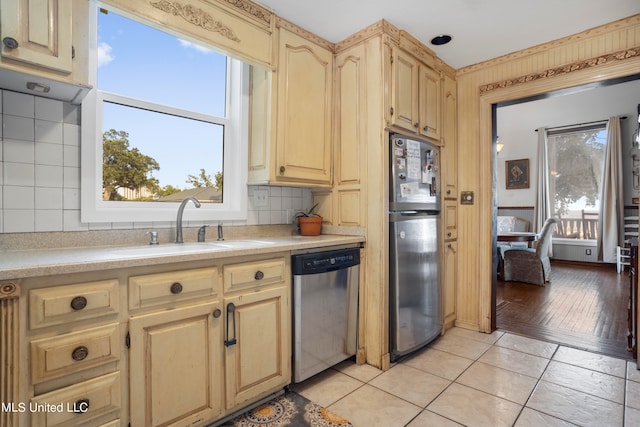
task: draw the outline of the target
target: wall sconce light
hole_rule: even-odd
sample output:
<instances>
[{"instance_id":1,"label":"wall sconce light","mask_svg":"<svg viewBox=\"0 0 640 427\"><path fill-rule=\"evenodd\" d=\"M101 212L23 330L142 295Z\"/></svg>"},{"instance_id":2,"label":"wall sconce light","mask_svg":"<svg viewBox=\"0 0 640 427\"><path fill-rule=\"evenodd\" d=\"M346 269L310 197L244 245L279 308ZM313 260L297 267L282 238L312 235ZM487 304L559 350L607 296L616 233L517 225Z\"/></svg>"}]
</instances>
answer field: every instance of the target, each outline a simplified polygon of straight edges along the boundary
<instances>
[{"instance_id":1,"label":"wall sconce light","mask_svg":"<svg viewBox=\"0 0 640 427\"><path fill-rule=\"evenodd\" d=\"M497 136L496 139L496 151L498 155L499 155L502 150L503 150L504 146L504 144L500 142L499 136Z\"/></svg>"}]
</instances>

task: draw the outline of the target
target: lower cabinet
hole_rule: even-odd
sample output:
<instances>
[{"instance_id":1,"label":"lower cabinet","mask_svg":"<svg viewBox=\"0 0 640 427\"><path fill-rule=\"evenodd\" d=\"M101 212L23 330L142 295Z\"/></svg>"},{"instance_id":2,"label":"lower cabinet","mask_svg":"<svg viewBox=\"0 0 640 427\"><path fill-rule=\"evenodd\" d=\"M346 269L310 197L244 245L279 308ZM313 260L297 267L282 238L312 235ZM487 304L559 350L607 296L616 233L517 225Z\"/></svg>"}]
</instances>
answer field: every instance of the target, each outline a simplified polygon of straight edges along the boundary
<instances>
[{"instance_id":1,"label":"lower cabinet","mask_svg":"<svg viewBox=\"0 0 640 427\"><path fill-rule=\"evenodd\" d=\"M227 409L231 409L255 397L284 386L290 382L291 375L290 366L290 329L288 320L290 312L288 287L280 287L243 294L225 299L227 322L225 334L226 394Z\"/></svg>"},{"instance_id":2,"label":"lower cabinet","mask_svg":"<svg viewBox=\"0 0 640 427\"><path fill-rule=\"evenodd\" d=\"M225 385L222 367L222 319L218 301L137 316L130 318L130 393L131 425L141 426L190 425L216 418L222 411L222 400L221 391Z\"/></svg>"},{"instance_id":3,"label":"lower cabinet","mask_svg":"<svg viewBox=\"0 0 640 427\"><path fill-rule=\"evenodd\" d=\"M444 264L443 287L443 328L446 330L454 326L456 317L456 282L457 276L456 272L457 266L457 241L444 242Z\"/></svg>"},{"instance_id":4,"label":"lower cabinet","mask_svg":"<svg viewBox=\"0 0 640 427\"><path fill-rule=\"evenodd\" d=\"M190 263L190 268L176 268L178 264L139 267L67 275L35 277L14 282L0 281L0 371L0 398L4 408L0 413L0 426L50 427L75 426L100 427L121 425L142 426L204 426L231 415L281 390L291 382L291 342L290 251L267 254L213 259Z\"/></svg>"},{"instance_id":5,"label":"lower cabinet","mask_svg":"<svg viewBox=\"0 0 640 427\"><path fill-rule=\"evenodd\" d=\"M213 268L174 271L129 277L130 294L153 295L150 299L130 299L129 307L150 307L141 311L136 308L129 319L129 363L130 417L132 426L182 426L205 425L234 412L290 384L291 373L289 254L284 257L245 257L241 262L223 263ZM173 293L177 301L170 301Z\"/></svg>"}]
</instances>

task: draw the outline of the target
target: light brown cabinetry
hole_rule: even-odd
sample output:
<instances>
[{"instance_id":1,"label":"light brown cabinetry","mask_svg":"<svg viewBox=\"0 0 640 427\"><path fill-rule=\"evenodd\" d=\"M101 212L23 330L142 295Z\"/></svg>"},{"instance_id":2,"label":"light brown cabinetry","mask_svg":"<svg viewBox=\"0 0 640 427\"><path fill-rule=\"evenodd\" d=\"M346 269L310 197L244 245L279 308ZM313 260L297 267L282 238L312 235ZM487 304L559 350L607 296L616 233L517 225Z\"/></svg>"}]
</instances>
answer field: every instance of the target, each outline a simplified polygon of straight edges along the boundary
<instances>
[{"instance_id":1,"label":"light brown cabinetry","mask_svg":"<svg viewBox=\"0 0 640 427\"><path fill-rule=\"evenodd\" d=\"M445 74L443 82L443 125L441 157L442 159L442 192L445 198L457 199L458 195L457 180L457 174L458 170L457 165L458 154L457 131L457 92L455 80Z\"/></svg>"},{"instance_id":2,"label":"light brown cabinetry","mask_svg":"<svg viewBox=\"0 0 640 427\"><path fill-rule=\"evenodd\" d=\"M156 426L165 425L190 425L201 421L213 419L221 414L222 406L221 392L224 378L222 369L221 316L215 317L216 310L220 313L220 301L211 301L206 303L166 310L162 310L143 315L132 317L129 323L130 343L130 404L132 425Z\"/></svg>"},{"instance_id":3,"label":"light brown cabinetry","mask_svg":"<svg viewBox=\"0 0 640 427\"><path fill-rule=\"evenodd\" d=\"M457 232L457 200L454 199L450 200L445 199L443 202L443 222L444 236L442 245L443 249L442 263L443 261L442 292L443 320L443 330L453 327L456 318L457 292L457 263L458 259Z\"/></svg>"},{"instance_id":4,"label":"light brown cabinetry","mask_svg":"<svg viewBox=\"0 0 640 427\"><path fill-rule=\"evenodd\" d=\"M339 226L364 226L365 199L362 192L363 176L366 172L367 158L367 122L363 119L367 111L367 89L371 86L367 84L366 60L367 56L365 45L356 45L337 54L335 60L335 71L334 96L335 100L334 161L334 187L330 190L313 190L314 203L318 203L317 211L328 224Z\"/></svg>"},{"instance_id":5,"label":"light brown cabinetry","mask_svg":"<svg viewBox=\"0 0 640 427\"><path fill-rule=\"evenodd\" d=\"M224 303L226 313L225 338L226 408L231 409L251 400L283 387L290 382L291 374L290 312L289 261L283 257L274 259L226 265L223 268L225 294Z\"/></svg>"},{"instance_id":6,"label":"light brown cabinetry","mask_svg":"<svg viewBox=\"0 0 640 427\"><path fill-rule=\"evenodd\" d=\"M399 48L394 48L392 56L392 74L390 119L392 125L428 138L439 144L441 129L441 81L440 72L422 63L411 55Z\"/></svg>"},{"instance_id":7,"label":"light brown cabinetry","mask_svg":"<svg viewBox=\"0 0 640 427\"><path fill-rule=\"evenodd\" d=\"M256 68L252 70L251 83L249 184L272 184L318 186L331 186L332 177L333 51L282 27L278 32L277 59L277 69L274 73Z\"/></svg>"},{"instance_id":8,"label":"light brown cabinetry","mask_svg":"<svg viewBox=\"0 0 640 427\"><path fill-rule=\"evenodd\" d=\"M119 282L115 279L31 289L28 294L29 344L29 377L32 391L29 410L31 426L96 425L119 418L122 405L121 390L122 329L117 317L119 308ZM51 411L46 405L53 405L60 410Z\"/></svg>"},{"instance_id":9,"label":"light brown cabinetry","mask_svg":"<svg viewBox=\"0 0 640 427\"><path fill-rule=\"evenodd\" d=\"M240 263L223 263L215 267L173 271L129 277L129 301L130 367L129 382L132 425L158 426L163 425L201 425L239 409L243 405L274 392L290 382L290 348L289 261L283 256L265 258L244 258Z\"/></svg>"},{"instance_id":10,"label":"light brown cabinetry","mask_svg":"<svg viewBox=\"0 0 640 427\"><path fill-rule=\"evenodd\" d=\"M443 117L441 147L442 166L441 170L444 213L444 222L445 233L443 245L444 250L443 261L443 275L442 279L443 291L443 309L444 317L443 322L444 330L454 326L456 317L457 271L457 263L458 259L457 250L457 199L458 195L457 178L457 160L458 154L457 145L457 92L455 79L445 74L443 78L443 96L442 105Z\"/></svg>"},{"instance_id":11,"label":"light brown cabinetry","mask_svg":"<svg viewBox=\"0 0 640 427\"><path fill-rule=\"evenodd\" d=\"M68 83L78 87L65 86L64 88L54 87L52 91L66 100L80 102L80 91L84 96L88 83L88 21L89 2L81 0L44 0L37 2L22 0L0 0L0 38L2 42L0 54L0 68L5 70L10 85L14 84L22 87L10 87L24 91L27 80L54 86L58 83Z\"/></svg>"}]
</instances>

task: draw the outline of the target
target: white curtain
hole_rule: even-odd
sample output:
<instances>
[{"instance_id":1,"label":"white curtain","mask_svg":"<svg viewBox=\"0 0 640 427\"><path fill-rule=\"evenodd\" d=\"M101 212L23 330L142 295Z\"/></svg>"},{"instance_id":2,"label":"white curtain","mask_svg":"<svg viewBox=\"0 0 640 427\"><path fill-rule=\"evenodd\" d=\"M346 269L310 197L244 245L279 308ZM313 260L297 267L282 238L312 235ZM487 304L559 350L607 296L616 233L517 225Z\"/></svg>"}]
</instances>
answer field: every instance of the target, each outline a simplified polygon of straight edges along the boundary
<instances>
[{"instance_id":1,"label":"white curtain","mask_svg":"<svg viewBox=\"0 0 640 427\"><path fill-rule=\"evenodd\" d=\"M624 229L623 224L624 209L623 200L623 180L620 117L611 117L607 124L607 139L602 181L602 188L600 196L600 207L597 226L599 231L597 242L599 261L616 263L616 248L623 240Z\"/></svg>"},{"instance_id":2,"label":"white curtain","mask_svg":"<svg viewBox=\"0 0 640 427\"><path fill-rule=\"evenodd\" d=\"M533 230L539 233L545 222L551 215L550 191L548 158L547 153L547 133L546 129L541 127L537 129L538 139L537 168L537 197L534 212L534 219ZM549 244L549 257L553 256L553 244Z\"/></svg>"}]
</instances>

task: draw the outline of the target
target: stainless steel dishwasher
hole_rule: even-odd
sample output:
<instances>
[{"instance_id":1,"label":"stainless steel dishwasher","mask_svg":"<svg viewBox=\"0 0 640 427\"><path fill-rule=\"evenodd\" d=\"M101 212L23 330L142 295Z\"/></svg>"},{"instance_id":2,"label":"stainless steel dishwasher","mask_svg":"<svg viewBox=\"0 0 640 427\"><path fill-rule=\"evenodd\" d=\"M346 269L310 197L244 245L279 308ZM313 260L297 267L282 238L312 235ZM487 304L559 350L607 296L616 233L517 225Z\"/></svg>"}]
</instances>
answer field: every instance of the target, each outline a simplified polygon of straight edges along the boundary
<instances>
[{"instance_id":1,"label":"stainless steel dishwasher","mask_svg":"<svg viewBox=\"0 0 640 427\"><path fill-rule=\"evenodd\" d=\"M293 383L300 382L348 358L356 353L357 341L358 296L359 278L359 248L346 248L320 252L292 255L293 293Z\"/></svg>"}]
</instances>

